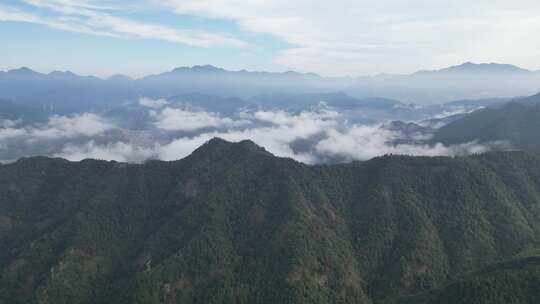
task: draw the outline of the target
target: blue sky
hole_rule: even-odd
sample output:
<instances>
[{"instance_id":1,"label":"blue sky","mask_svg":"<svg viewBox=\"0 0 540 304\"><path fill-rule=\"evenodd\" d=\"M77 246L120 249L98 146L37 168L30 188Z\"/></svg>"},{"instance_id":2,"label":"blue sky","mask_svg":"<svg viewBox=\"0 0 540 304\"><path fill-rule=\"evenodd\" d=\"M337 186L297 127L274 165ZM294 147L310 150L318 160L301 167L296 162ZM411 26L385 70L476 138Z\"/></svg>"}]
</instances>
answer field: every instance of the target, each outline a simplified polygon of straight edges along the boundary
<instances>
[{"instance_id":1,"label":"blue sky","mask_svg":"<svg viewBox=\"0 0 540 304\"><path fill-rule=\"evenodd\" d=\"M210 64L234 70L240 69L277 71L294 70L332 76L347 75L363 75L381 73L408 73L420 69L439 68L468 61L509 63L532 69L540 69L540 39L536 34L540 29L540 2L528 0L505 1L499 0L456 1L394 0L367 1L361 0L140 0L128 1L86 0L2 0L0 4L0 36L2 40L0 69L4 70L24 66L28 66L39 71L70 70L78 73L105 76L120 73L137 76L169 70L179 66Z\"/></svg>"},{"instance_id":2,"label":"blue sky","mask_svg":"<svg viewBox=\"0 0 540 304\"><path fill-rule=\"evenodd\" d=\"M0 69L5 70L25 66L41 71L64 70L73 70L83 74L106 76L116 73L121 73L137 77L151 73L158 73L180 66L188 66L200 64L211 64L230 69L268 70L277 71L287 69L274 63L277 54L291 45L268 34L257 34L240 29L234 21L220 18L207 18L183 14L174 14L168 9L147 3L123 4L119 1L114 1L110 9L89 11L132 22L133 32L114 30L105 25L92 25L85 28L79 28L80 24L93 23L86 16L75 16L81 20L65 22L59 26L53 23L71 15L45 5L51 3L68 7L73 2L80 4L84 1L9 1L0 3L0 36L7 40L0 50L1 61ZM160 28L152 29L137 29L136 26L154 26ZM181 36L183 31L194 31L186 34L186 42ZM131 9L120 9L131 5Z\"/></svg>"}]
</instances>

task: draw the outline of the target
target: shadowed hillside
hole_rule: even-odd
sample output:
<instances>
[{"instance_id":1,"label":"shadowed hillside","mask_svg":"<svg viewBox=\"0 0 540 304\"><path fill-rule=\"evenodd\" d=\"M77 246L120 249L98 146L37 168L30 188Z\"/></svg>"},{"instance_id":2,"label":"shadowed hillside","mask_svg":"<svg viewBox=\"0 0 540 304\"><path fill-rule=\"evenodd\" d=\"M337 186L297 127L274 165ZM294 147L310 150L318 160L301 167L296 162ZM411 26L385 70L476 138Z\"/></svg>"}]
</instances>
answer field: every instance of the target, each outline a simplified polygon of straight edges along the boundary
<instances>
[{"instance_id":1,"label":"shadowed hillside","mask_svg":"<svg viewBox=\"0 0 540 304\"><path fill-rule=\"evenodd\" d=\"M540 131L540 94L529 97L515 100L501 107L489 108L475 112L460 119L456 120L441 128L435 133L434 141L449 144L465 143L471 141L487 142L500 141L506 142L513 149L523 150L536 153L540 152L540 138L538 135Z\"/></svg>"},{"instance_id":2,"label":"shadowed hillside","mask_svg":"<svg viewBox=\"0 0 540 304\"><path fill-rule=\"evenodd\" d=\"M439 290L433 291L423 295L412 297L407 299L403 299L401 303L412 303L417 304L421 303L454 304L466 303L489 304L530 303L536 303L540 297L540 257L536 256L502 263L493 265L483 270L466 277Z\"/></svg>"}]
</instances>

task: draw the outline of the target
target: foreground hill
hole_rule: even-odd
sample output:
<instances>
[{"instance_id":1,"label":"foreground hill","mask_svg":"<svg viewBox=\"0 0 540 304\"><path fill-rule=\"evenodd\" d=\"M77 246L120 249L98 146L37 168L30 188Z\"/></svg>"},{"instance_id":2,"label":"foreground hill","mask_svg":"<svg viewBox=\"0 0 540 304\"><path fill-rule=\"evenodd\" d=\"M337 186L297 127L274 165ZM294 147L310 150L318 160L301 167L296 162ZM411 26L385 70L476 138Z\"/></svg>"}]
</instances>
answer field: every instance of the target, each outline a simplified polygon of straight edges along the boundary
<instances>
[{"instance_id":1,"label":"foreground hill","mask_svg":"<svg viewBox=\"0 0 540 304\"><path fill-rule=\"evenodd\" d=\"M140 165L90 160L73 163L61 159L31 158L0 166L0 249L0 303L373 303L392 302L425 292L436 290L454 282L466 282L467 275L535 247L540 237L540 158L521 153L493 153L463 158L386 156L365 162L328 166L307 166L288 159L277 158L251 142L230 143L214 138L185 159L172 162L150 162ZM513 303L531 303L530 289L519 289ZM530 275L538 279L537 271Z\"/></svg>"}]
</instances>

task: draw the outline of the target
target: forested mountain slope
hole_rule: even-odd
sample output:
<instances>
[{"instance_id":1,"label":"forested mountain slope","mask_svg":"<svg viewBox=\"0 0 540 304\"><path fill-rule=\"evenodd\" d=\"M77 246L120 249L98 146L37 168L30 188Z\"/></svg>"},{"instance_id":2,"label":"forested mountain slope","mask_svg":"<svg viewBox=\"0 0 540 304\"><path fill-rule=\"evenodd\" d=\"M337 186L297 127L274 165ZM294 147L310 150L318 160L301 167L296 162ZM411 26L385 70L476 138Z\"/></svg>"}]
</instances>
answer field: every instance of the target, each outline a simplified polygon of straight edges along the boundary
<instances>
[{"instance_id":1,"label":"forested mountain slope","mask_svg":"<svg viewBox=\"0 0 540 304\"><path fill-rule=\"evenodd\" d=\"M540 129L540 93L533 96L521 99L517 99L501 107L491 108L477 111L452 122L441 128L435 133L434 142L441 142L447 144L455 144L473 141L478 141L483 143L496 141L505 142L510 149L514 149L523 150L536 153L540 152L540 136L538 136Z\"/></svg>"},{"instance_id":2,"label":"forested mountain slope","mask_svg":"<svg viewBox=\"0 0 540 304\"><path fill-rule=\"evenodd\" d=\"M153 161L138 165L92 160L77 162L37 157L0 166L0 303L338 303L378 303L398 301L457 282L493 263L505 261L524 251L535 247L540 237L540 158L519 152L487 154L462 158L387 156L368 161L341 165L307 166L289 159L276 158L251 142L231 143L214 138L185 159L172 162ZM526 298L528 289L522 289L517 296ZM518 303L535 303L525 299Z\"/></svg>"},{"instance_id":3,"label":"forested mountain slope","mask_svg":"<svg viewBox=\"0 0 540 304\"><path fill-rule=\"evenodd\" d=\"M418 304L422 303L445 304L475 303L478 304L500 304L523 303L536 303L540 297L540 256L535 256L501 263L490 266L483 270L468 276L439 290L432 291L422 295L401 299L403 304L409 303Z\"/></svg>"}]
</instances>

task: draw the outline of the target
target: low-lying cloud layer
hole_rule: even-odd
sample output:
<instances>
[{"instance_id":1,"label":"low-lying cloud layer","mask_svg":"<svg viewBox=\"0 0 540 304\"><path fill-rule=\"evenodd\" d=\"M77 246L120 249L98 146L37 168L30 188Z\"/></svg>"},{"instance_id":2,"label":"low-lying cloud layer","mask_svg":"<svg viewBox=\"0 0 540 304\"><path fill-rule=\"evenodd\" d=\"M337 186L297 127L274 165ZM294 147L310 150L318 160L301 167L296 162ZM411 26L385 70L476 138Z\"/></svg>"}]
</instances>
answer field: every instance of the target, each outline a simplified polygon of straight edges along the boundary
<instances>
[{"instance_id":1,"label":"low-lying cloud layer","mask_svg":"<svg viewBox=\"0 0 540 304\"><path fill-rule=\"evenodd\" d=\"M194 111L171 108L168 107L158 111L151 111L150 115L155 121L155 126L160 129L168 131L194 131L207 128L221 128L232 127L246 123L242 121L235 121L230 118L223 118L218 115L217 114L203 111Z\"/></svg>"},{"instance_id":2,"label":"low-lying cloud layer","mask_svg":"<svg viewBox=\"0 0 540 304\"><path fill-rule=\"evenodd\" d=\"M367 159L386 154L400 154L434 156L441 155L450 156L484 152L501 143L479 144L474 142L453 146L446 146L442 144L427 144L423 139L429 138L429 134L418 133L408 134L390 128L385 124L375 124L367 125L350 123L344 115L329 108L321 107L302 112L270 111L241 111L230 117L224 117L219 114L172 104L165 100L154 100L143 98L138 103L139 109L149 119L145 123L147 130L133 130L122 128L115 119L93 113L87 113L69 116L52 116L44 123L26 125L20 121L0 120L0 160L12 160L21 156L48 155L74 160L91 158L129 162L142 162L149 159L174 160L185 157L214 136L231 141L251 140L277 156L293 158L305 163L335 162Z\"/></svg>"},{"instance_id":3,"label":"low-lying cloud layer","mask_svg":"<svg viewBox=\"0 0 540 304\"><path fill-rule=\"evenodd\" d=\"M397 140L403 139L403 135L398 132L389 130L380 125L373 126L361 125L355 125L350 128L343 131L331 130L327 133L328 137L318 142L315 146L316 151L320 154L340 157L347 160L363 160L386 154L399 154L423 156L449 156L462 155L486 152L491 149L491 145L482 145L475 142L471 142L464 144L449 146L438 143L432 145L426 144L415 144L405 143L391 144Z\"/></svg>"},{"instance_id":4,"label":"low-lying cloud layer","mask_svg":"<svg viewBox=\"0 0 540 304\"><path fill-rule=\"evenodd\" d=\"M67 116L52 115L46 123L19 127L20 121L4 120L0 124L0 139L20 139L34 141L49 140L65 138L88 137L94 136L102 133L110 129L115 128L113 124L107 121L99 115L91 113L84 113L79 115Z\"/></svg>"}]
</instances>

